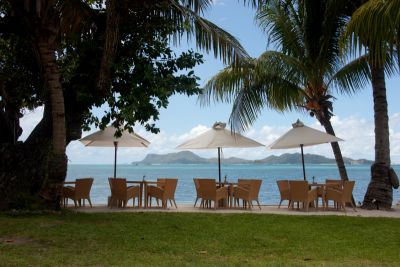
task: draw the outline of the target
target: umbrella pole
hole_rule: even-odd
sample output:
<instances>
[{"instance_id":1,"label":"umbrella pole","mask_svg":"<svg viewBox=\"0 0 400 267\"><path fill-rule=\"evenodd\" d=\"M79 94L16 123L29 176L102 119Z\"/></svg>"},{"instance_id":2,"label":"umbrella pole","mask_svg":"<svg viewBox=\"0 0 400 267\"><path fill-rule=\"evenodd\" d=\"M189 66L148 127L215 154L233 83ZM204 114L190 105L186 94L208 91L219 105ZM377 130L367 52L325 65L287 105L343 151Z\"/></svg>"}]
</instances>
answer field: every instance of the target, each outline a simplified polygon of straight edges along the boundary
<instances>
[{"instance_id":1,"label":"umbrella pole","mask_svg":"<svg viewBox=\"0 0 400 267\"><path fill-rule=\"evenodd\" d=\"M303 145L303 144L300 145L301 149L302 165L303 169L303 173L304 181L306 181L305 165L304 160Z\"/></svg>"},{"instance_id":2,"label":"umbrella pole","mask_svg":"<svg viewBox=\"0 0 400 267\"><path fill-rule=\"evenodd\" d=\"M116 178L116 170L117 158L117 154L118 142L116 141L114 141L115 152L114 159L114 178Z\"/></svg>"},{"instance_id":3,"label":"umbrella pole","mask_svg":"<svg viewBox=\"0 0 400 267\"><path fill-rule=\"evenodd\" d=\"M222 148L218 147L218 162L219 176L219 183L221 183L221 169L220 154L221 149Z\"/></svg>"}]
</instances>

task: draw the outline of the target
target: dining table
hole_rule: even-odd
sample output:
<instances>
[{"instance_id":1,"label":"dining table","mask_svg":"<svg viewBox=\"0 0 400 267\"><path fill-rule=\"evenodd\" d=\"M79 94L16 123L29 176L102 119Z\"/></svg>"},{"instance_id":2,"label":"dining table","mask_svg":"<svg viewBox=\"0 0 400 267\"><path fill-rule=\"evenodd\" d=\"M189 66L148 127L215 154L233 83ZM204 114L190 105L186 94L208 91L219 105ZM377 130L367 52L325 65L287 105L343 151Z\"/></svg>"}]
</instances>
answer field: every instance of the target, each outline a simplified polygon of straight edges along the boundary
<instances>
[{"instance_id":1,"label":"dining table","mask_svg":"<svg viewBox=\"0 0 400 267\"><path fill-rule=\"evenodd\" d=\"M318 196L322 198L323 208L325 211L328 207L327 206L326 196L326 193L327 187L336 188L338 187L338 184L327 183L329 184L324 183L312 182L314 183L309 183L310 188L315 187L317 188L317 192Z\"/></svg>"},{"instance_id":2,"label":"dining table","mask_svg":"<svg viewBox=\"0 0 400 267\"><path fill-rule=\"evenodd\" d=\"M138 184L140 188L139 195L139 207L142 208L148 208L147 193L147 189L148 185L156 185L157 183L157 181L139 180L127 180L127 184Z\"/></svg>"},{"instance_id":3,"label":"dining table","mask_svg":"<svg viewBox=\"0 0 400 267\"><path fill-rule=\"evenodd\" d=\"M236 182L230 182L227 181L223 182L216 182L217 186L218 187L222 187L227 186L228 188L228 203L227 203L224 201L222 201L223 207L232 208L234 203L234 190L236 185L237 187L238 183Z\"/></svg>"}]
</instances>

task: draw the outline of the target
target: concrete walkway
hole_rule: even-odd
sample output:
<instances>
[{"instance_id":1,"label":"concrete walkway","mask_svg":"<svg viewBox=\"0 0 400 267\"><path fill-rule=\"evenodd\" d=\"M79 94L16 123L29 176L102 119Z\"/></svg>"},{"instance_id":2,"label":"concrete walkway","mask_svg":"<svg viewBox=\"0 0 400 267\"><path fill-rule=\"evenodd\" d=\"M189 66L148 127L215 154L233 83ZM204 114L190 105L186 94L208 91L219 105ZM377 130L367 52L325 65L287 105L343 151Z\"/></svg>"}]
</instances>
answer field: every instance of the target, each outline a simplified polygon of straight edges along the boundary
<instances>
[{"instance_id":1,"label":"concrete walkway","mask_svg":"<svg viewBox=\"0 0 400 267\"><path fill-rule=\"evenodd\" d=\"M160 208L149 208L145 209L141 208L133 208L132 206L124 208L113 208L111 209L104 205L94 205L93 208L87 207L74 208L73 206L68 206L68 209L78 211L76 212L93 213L118 212L179 212L183 213L188 212L208 213L231 214L243 213L244 214L271 214L290 215L313 216L324 216L329 215L348 216L371 217L379 217L400 218L400 205L394 205L392 211L372 210L366 210L358 208L356 212L350 208L346 208L346 213L342 211L337 211L332 209L326 210L310 208L309 213L303 210L289 209L283 205L279 208L276 206L262 206L261 211L256 205L252 210L234 209L205 209L197 207L194 208L193 205L185 204L178 204L178 209L169 207L165 210Z\"/></svg>"}]
</instances>

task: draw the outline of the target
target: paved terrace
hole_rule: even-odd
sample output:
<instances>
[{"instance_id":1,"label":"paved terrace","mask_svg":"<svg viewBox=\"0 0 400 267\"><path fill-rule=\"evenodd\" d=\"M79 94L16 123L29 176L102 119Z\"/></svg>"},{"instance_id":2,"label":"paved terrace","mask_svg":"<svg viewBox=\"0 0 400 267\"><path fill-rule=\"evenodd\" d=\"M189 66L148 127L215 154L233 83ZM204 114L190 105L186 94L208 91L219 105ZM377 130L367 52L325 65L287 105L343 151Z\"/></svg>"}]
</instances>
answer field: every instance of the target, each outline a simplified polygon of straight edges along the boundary
<instances>
[{"instance_id":1,"label":"paved terrace","mask_svg":"<svg viewBox=\"0 0 400 267\"><path fill-rule=\"evenodd\" d=\"M187 212L196 213L208 213L231 214L270 214L312 216L324 216L328 215L347 216L370 217L381 217L400 218L400 205L398 204L393 206L392 210L388 211L378 210L366 210L357 208L355 213L352 208L346 208L346 212L333 210L333 208L328 210L310 208L308 213L304 210L290 209L283 205L279 208L274 205L262 205L261 211L256 205L250 210L246 210L237 208L235 209L220 208L216 210L212 209L206 209L197 207L193 207L193 205L185 204L178 204L178 209L170 207L166 209L155 207L145 209L129 206L125 208L110 208L104 205L93 205L93 208L87 207L89 206L76 208L70 205L67 209L78 211L76 212L93 213L118 212L179 212L183 213Z\"/></svg>"}]
</instances>

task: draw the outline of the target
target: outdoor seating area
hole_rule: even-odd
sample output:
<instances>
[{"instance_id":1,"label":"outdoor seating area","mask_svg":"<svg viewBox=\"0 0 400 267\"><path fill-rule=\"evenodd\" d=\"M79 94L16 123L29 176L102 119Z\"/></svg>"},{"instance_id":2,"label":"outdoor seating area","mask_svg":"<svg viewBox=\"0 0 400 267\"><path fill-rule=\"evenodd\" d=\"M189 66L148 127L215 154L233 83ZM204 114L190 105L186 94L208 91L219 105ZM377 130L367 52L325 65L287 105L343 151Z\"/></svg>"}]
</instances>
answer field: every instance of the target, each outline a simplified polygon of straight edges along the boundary
<instances>
[{"instance_id":1,"label":"outdoor seating area","mask_svg":"<svg viewBox=\"0 0 400 267\"><path fill-rule=\"evenodd\" d=\"M352 196L355 181L346 181L326 179L324 183L312 183L302 180L276 180L280 195L278 210L284 201L288 202L288 210L302 210L308 212L311 208L315 211L346 211L346 205L350 206L356 211ZM108 197L107 205L110 209L132 207L138 209L147 209L158 208L165 209L169 208L179 209L175 199L175 194L178 184L178 178L159 178L155 181L139 180L128 180L124 178L108 178L111 193ZM238 178L237 182L226 181L218 182L213 178L192 178L196 196L193 207L200 203L197 209L201 210L212 209L235 209L252 210L255 204L262 211L262 206L259 199L262 183L262 179ZM82 178L72 182L66 182L61 193L64 207L68 206L68 199L73 199L75 208L84 206L87 199L91 208L90 190L93 183L93 178ZM321 206L318 199L322 199ZM127 204L132 200L132 205Z\"/></svg>"},{"instance_id":2,"label":"outdoor seating area","mask_svg":"<svg viewBox=\"0 0 400 267\"><path fill-rule=\"evenodd\" d=\"M90 197L90 193L94 178L81 178L75 180L77 181L73 182L66 182L63 184L67 185L62 188L62 203L65 208L68 204L68 199L72 199L74 202L74 206L77 207L85 206L85 200L88 200L90 207L92 207L92 205ZM76 186L71 186L71 185L75 185Z\"/></svg>"},{"instance_id":3,"label":"outdoor seating area","mask_svg":"<svg viewBox=\"0 0 400 267\"><path fill-rule=\"evenodd\" d=\"M326 179L324 183L308 183L307 181L293 180L278 180L277 184L280 193L281 199L278 207L280 207L283 201L288 201L288 208L294 209L296 202L298 211L301 203L302 209L308 212L310 207L319 208L319 198L322 198L322 210L327 210L331 209L346 212L346 204L350 204L354 211L356 211L352 198L353 189L356 181L346 181ZM333 206L329 206L330 200L333 201Z\"/></svg>"}]
</instances>

